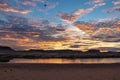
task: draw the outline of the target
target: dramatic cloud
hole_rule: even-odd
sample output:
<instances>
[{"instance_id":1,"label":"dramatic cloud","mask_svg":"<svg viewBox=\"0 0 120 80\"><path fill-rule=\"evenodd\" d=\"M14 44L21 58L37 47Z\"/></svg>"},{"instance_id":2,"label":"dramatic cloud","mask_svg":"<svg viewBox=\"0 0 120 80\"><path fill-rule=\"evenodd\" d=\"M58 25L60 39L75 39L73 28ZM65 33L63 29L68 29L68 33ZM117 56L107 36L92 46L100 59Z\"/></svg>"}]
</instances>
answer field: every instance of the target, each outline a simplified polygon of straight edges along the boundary
<instances>
[{"instance_id":1,"label":"dramatic cloud","mask_svg":"<svg viewBox=\"0 0 120 80\"><path fill-rule=\"evenodd\" d=\"M56 40L58 39L51 36L58 33L61 31L57 31L57 26L54 26L49 23L52 23L46 20L41 20L43 21L39 22L39 26L41 23L42 25L38 27L36 27L33 22L33 24L29 24L28 21L28 19L20 17L8 16L9 20L8 24L7 22L1 25L1 30L6 30L12 32L14 32L18 34L21 33L19 34L24 34L25 33L24 37L25 36L28 36L31 32L31 34L35 35L40 35L40 39L38 36L38 39L47 41L48 40L52 40L50 39ZM11 27L7 28L9 27L6 25L11 25ZM31 39L32 38L34 37L31 35ZM61 28L62 30L62 25ZM37 33L39 34L36 34Z\"/></svg>"},{"instance_id":2,"label":"dramatic cloud","mask_svg":"<svg viewBox=\"0 0 120 80\"><path fill-rule=\"evenodd\" d=\"M112 12L119 12L119 7L120 9L119 3L120 5L119 0L112 1L109 3L113 3L113 7L110 7L108 12L111 13L111 14L108 14L101 11L105 9L103 9L106 4L106 0L93 0L87 1L87 4L81 4L81 0L79 0L80 6L73 5L69 8L63 6L66 6L66 2L65 4L62 2L58 0L58 2L47 0L1 0L0 3L0 45L8 46L13 48L14 49L18 50L31 49L71 49L76 50L74 49L83 50L95 48L99 48L102 44L102 47L108 47L111 41L112 44L109 46L112 47L117 46L117 48L120 47L116 44L120 42L120 36L119 38L120 32L120 20L118 16L113 17ZM99 12L94 12L94 10L98 10L96 9L100 9ZM89 22L89 19L93 19L91 20Z\"/></svg>"},{"instance_id":3,"label":"dramatic cloud","mask_svg":"<svg viewBox=\"0 0 120 80\"><path fill-rule=\"evenodd\" d=\"M106 41L110 41L113 42L111 41L115 42L113 41L118 42L120 40L120 36L119 38L120 33L119 30L120 32L120 27L118 26L120 26L119 22L120 20L116 18L103 18L105 19L101 19L96 22L97 23L93 22L82 22L78 21L74 23L74 27L76 27L86 33L89 34L89 37L94 40Z\"/></svg>"},{"instance_id":4,"label":"dramatic cloud","mask_svg":"<svg viewBox=\"0 0 120 80\"><path fill-rule=\"evenodd\" d=\"M120 31L119 33L120 29L119 25L120 26L119 22L120 20L116 18L107 18L100 20L96 25L97 29L93 35L92 36L97 39L104 41L118 42L120 39L119 34L120 36Z\"/></svg>"},{"instance_id":5,"label":"dramatic cloud","mask_svg":"<svg viewBox=\"0 0 120 80\"><path fill-rule=\"evenodd\" d=\"M0 41L1 45L9 46L15 49L30 48L28 49L33 48L35 48L36 44L37 46L39 42L39 48L41 44L42 46L41 42L59 42L64 41L77 39L81 36L84 36L85 35L84 31L82 34L82 31L76 28L75 29L71 28L71 29L66 28L66 26L65 25L57 24L54 23L47 20L42 20L38 22L40 23L35 22L29 23L29 19L22 17L8 15L8 17L7 15L8 21L6 21L0 20ZM52 44L53 43L49 44L52 45ZM43 46L42 48L44 48ZM61 45L62 47L62 44ZM46 47L47 49L47 46ZM48 47L49 49L49 46Z\"/></svg>"},{"instance_id":6,"label":"dramatic cloud","mask_svg":"<svg viewBox=\"0 0 120 80\"><path fill-rule=\"evenodd\" d=\"M19 48L18 49L20 48L18 47L26 46L32 48L32 46L35 42L37 45L37 42L50 41L58 41L65 40L61 37L57 38L51 36L54 34L57 34L57 31L49 25L42 24L47 27L44 29L46 30L41 30L38 28L34 28L28 24L24 24L20 23L14 24L11 22L9 23L3 23L5 24L1 25L0 32L0 42L3 46L4 45L12 47L16 47L15 49ZM11 25L11 27L6 26L8 25Z\"/></svg>"},{"instance_id":7,"label":"dramatic cloud","mask_svg":"<svg viewBox=\"0 0 120 80\"><path fill-rule=\"evenodd\" d=\"M112 41L116 42L120 40L119 35L120 35L119 20L113 21L112 22L114 21L114 24L113 23L110 25L116 25L117 26L112 26L110 29L108 24L107 22L105 27L99 25L104 25L101 23L97 24L93 24L85 22L75 22L73 25L73 27L67 28L67 25L57 24L53 22L51 22L47 20L42 20L42 19L37 22L38 21L31 22L31 20L27 18L15 16L7 15L7 21L1 20L0 23L0 44L2 45L9 46L17 50L30 49L66 49L71 48L69 49L74 49L75 45L77 45L79 50L86 49L94 48L94 45L99 43L100 45L99 41L105 41L110 42L108 41L114 42ZM78 45L78 43L76 44L75 41L79 41L82 43ZM89 44L85 41L87 41L88 38L89 40ZM91 47L92 45L93 47ZM91 35L88 35L89 34Z\"/></svg>"},{"instance_id":8,"label":"dramatic cloud","mask_svg":"<svg viewBox=\"0 0 120 80\"><path fill-rule=\"evenodd\" d=\"M53 22L47 21L49 20L44 20L42 19L37 22L30 22L32 21L28 18L21 17L9 15L7 15L7 21L1 20L0 21L0 45L8 46L12 47L12 48L17 50L30 49L62 49L69 48L70 45L73 44L74 40L78 40L83 37L88 36L87 34L78 28L73 26L74 27L68 28L67 27L68 25L57 24Z\"/></svg>"}]
</instances>

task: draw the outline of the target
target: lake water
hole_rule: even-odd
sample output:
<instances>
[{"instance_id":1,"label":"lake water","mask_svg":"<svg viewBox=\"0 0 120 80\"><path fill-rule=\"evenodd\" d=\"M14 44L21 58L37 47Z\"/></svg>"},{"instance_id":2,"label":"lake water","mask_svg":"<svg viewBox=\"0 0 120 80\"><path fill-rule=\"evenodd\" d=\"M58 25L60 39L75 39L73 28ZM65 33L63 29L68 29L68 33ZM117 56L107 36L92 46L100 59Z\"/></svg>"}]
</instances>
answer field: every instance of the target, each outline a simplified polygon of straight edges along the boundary
<instances>
[{"instance_id":1,"label":"lake water","mask_svg":"<svg viewBox=\"0 0 120 80\"><path fill-rule=\"evenodd\" d=\"M102 63L106 64L109 63L107 64L112 63L120 63L120 58L96 58L82 59L66 59L54 58L50 58L48 59L14 59L9 61L8 63L40 63L38 64L42 63L40 64L44 63L47 64L45 63L50 64L77 64L75 63L84 64L104 64Z\"/></svg>"}]
</instances>

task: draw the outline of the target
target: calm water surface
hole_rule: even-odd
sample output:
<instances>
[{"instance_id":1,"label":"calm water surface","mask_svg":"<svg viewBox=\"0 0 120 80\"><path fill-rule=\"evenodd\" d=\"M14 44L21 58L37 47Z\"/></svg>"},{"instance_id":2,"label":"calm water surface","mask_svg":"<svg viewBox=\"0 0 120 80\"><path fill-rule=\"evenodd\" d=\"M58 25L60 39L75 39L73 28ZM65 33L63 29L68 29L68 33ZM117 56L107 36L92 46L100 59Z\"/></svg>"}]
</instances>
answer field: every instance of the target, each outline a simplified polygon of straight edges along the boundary
<instances>
[{"instance_id":1,"label":"calm water surface","mask_svg":"<svg viewBox=\"0 0 120 80\"><path fill-rule=\"evenodd\" d=\"M55 58L52 58L48 59L17 59L9 60L11 61L7 63L42 63L40 64L45 63L47 63L52 64L50 63L55 64L77 64L75 63L84 64L98 64L102 63L100 64L105 63L120 63L120 58L94 58L90 59L92 58L86 59L65 59Z\"/></svg>"}]
</instances>

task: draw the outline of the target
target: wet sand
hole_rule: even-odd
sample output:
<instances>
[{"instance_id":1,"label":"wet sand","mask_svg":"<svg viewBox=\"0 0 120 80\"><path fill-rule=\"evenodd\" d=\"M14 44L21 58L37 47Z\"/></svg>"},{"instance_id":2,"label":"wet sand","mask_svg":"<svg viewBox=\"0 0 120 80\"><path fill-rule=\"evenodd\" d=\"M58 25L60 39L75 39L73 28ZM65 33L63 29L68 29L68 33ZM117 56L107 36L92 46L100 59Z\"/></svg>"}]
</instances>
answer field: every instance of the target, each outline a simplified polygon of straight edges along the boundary
<instances>
[{"instance_id":1,"label":"wet sand","mask_svg":"<svg viewBox=\"0 0 120 80\"><path fill-rule=\"evenodd\" d=\"M0 64L0 80L120 80L120 64L87 64L89 65L85 64L72 64L74 65L68 64L67 65L65 64L60 65L54 64L15 64L9 63L11 64Z\"/></svg>"}]
</instances>

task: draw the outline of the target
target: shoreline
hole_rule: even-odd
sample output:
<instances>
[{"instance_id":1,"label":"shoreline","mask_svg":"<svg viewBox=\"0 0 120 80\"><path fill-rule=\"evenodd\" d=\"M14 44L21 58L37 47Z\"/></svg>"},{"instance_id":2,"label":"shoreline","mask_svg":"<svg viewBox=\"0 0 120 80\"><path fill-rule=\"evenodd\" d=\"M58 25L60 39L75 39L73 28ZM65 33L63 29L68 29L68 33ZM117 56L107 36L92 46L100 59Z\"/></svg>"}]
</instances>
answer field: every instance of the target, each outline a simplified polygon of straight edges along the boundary
<instances>
[{"instance_id":1,"label":"shoreline","mask_svg":"<svg viewBox=\"0 0 120 80\"><path fill-rule=\"evenodd\" d=\"M118 64L22 64L6 63L0 63L0 80L120 80L120 64L116 63Z\"/></svg>"}]
</instances>

